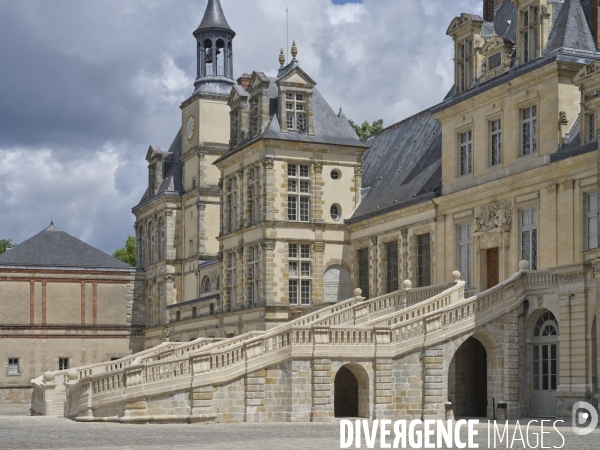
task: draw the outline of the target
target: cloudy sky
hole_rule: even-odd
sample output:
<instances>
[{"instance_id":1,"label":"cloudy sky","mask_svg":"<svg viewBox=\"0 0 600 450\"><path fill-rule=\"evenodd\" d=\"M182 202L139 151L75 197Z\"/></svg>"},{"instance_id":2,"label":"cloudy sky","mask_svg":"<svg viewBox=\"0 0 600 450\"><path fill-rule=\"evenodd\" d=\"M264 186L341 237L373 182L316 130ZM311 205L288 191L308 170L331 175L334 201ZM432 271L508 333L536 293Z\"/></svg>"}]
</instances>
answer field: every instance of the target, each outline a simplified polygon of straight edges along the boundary
<instances>
[{"instance_id":1,"label":"cloudy sky","mask_svg":"<svg viewBox=\"0 0 600 450\"><path fill-rule=\"evenodd\" d=\"M192 35L203 15L207 0L0 0L0 236L19 243L48 226L51 216L59 228L111 254L133 231L134 216L130 212L143 194L147 180L144 157L150 143L167 150L180 125L180 103L192 94L195 71L195 41ZM228 22L237 34L234 44L234 76L257 69L275 75L279 49L286 46L286 6L289 2L289 34L298 44L300 65L317 81L319 89L335 109L342 103L345 114L357 122L382 118L387 126L441 101L452 85L452 40L444 34L452 18L463 12L481 13L483 0L299 0L221 0Z\"/></svg>"}]
</instances>

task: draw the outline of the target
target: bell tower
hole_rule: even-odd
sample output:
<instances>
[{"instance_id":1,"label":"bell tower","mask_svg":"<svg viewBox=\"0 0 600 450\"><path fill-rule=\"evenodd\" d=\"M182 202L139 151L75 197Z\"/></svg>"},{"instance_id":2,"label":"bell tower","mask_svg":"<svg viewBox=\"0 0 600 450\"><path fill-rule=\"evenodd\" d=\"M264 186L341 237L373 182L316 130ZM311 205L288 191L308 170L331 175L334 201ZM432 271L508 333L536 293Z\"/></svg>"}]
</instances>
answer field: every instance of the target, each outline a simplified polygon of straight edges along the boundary
<instances>
[{"instance_id":1,"label":"bell tower","mask_svg":"<svg viewBox=\"0 0 600 450\"><path fill-rule=\"evenodd\" d=\"M203 18L199 26L193 33L197 41L197 78L195 82L195 93L210 93L228 95L234 83L233 72L233 51L232 42L236 34L230 27L225 17L219 0L208 0L207 7Z\"/></svg>"}]
</instances>

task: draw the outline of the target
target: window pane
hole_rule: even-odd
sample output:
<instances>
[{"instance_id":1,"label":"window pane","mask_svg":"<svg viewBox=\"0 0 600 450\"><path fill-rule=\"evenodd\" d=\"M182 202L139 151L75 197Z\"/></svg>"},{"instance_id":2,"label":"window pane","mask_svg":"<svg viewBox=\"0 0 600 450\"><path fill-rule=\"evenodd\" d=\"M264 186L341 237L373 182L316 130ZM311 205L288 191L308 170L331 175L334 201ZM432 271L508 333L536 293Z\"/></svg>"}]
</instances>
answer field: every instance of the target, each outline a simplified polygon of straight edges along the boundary
<instances>
[{"instance_id":1,"label":"window pane","mask_svg":"<svg viewBox=\"0 0 600 450\"><path fill-rule=\"evenodd\" d=\"M418 287L428 286L431 284L430 279L430 234L418 235L417 239L418 249L417 248L418 282Z\"/></svg>"},{"instance_id":2,"label":"window pane","mask_svg":"<svg viewBox=\"0 0 600 450\"><path fill-rule=\"evenodd\" d=\"M290 277L297 277L299 276L298 269L298 262L296 261L290 261L289 263L289 267Z\"/></svg>"},{"instance_id":3,"label":"window pane","mask_svg":"<svg viewBox=\"0 0 600 450\"><path fill-rule=\"evenodd\" d=\"M598 210L597 206L598 196L597 194L588 194L587 197L588 200L587 205L587 209L588 213L596 213Z\"/></svg>"},{"instance_id":4,"label":"window pane","mask_svg":"<svg viewBox=\"0 0 600 450\"><path fill-rule=\"evenodd\" d=\"M309 259L310 257L310 246L305 244L304 244L300 246L301 248L301 258L305 259Z\"/></svg>"},{"instance_id":5,"label":"window pane","mask_svg":"<svg viewBox=\"0 0 600 450\"><path fill-rule=\"evenodd\" d=\"M298 305L298 280L289 280L289 294L290 304Z\"/></svg>"},{"instance_id":6,"label":"window pane","mask_svg":"<svg viewBox=\"0 0 600 450\"><path fill-rule=\"evenodd\" d=\"M303 222L308 222L309 220L309 206L310 202L308 197L301 197L300 200L300 221Z\"/></svg>"},{"instance_id":7,"label":"window pane","mask_svg":"<svg viewBox=\"0 0 600 450\"><path fill-rule=\"evenodd\" d=\"M301 283L301 304L305 305L309 305L310 304L310 300L311 282L307 280L302 280Z\"/></svg>"},{"instance_id":8,"label":"window pane","mask_svg":"<svg viewBox=\"0 0 600 450\"><path fill-rule=\"evenodd\" d=\"M291 221L297 221L297 197L293 196L288 196L288 220Z\"/></svg>"},{"instance_id":9,"label":"window pane","mask_svg":"<svg viewBox=\"0 0 600 450\"><path fill-rule=\"evenodd\" d=\"M288 192L292 193L296 193L297 191L297 180L289 179L288 182Z\"/></svg>"},{"instance_id":10,"label":"window pane","mask_svg":"<svg viewBox=\"0 0 600 450\"><path fill-rule=\"evenodd\" d=\"M303 181L305 180L301 181L300 182L300 193L310 193L310 182L308 181Z\"/></svg>"},{"instance_id":11,"label":"window pane","mask_svg":"<svg viewBox=\"0 0 600 450\"><path fill-rule=\"evenodd\" d=\"M300 165L300 177L309 177L309 166L304 165Z\"/></svg>"},{"instance_id":12,"label":"window pane","mask_svg":"<svg viewBox=\"0 0 600 450\"><path fill-rule=\"evenodd\" d=\"M310 277L310 262L302 262L301 265L301 276L304 277Z\"/></svg>"},{"instance_id":13,"label":"window pane","mask_svg":"<svg viewBox=\"0 0 600 450\"><path fill-rule=\"evenodd\" d=\"M297 176L297 166L292 164L293 165L288 165L288 175L289 177L293 177Z\"/></svg>"},{"instance_id":14,"label":"window pane","mask_svg":"<svg viewBox=\"0 0 600 450\"><path fill-rule=\"evenodd\" d=\"M289 244L289 258L297 258L298 256L298 245L296 244Z\"/></svg>"}]
</instances>

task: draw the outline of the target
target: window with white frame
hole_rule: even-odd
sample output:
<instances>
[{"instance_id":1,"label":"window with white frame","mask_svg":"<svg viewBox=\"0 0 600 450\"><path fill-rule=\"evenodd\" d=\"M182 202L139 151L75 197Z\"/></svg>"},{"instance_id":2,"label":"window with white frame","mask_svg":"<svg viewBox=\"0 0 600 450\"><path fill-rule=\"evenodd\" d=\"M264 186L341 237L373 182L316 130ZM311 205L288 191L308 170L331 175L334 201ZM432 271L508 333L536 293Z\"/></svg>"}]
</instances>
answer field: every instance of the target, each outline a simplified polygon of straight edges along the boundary
<instances>
[{"instance_id":1,"label":"window with white frame","mask_svg":"<svg viewBox=\"0 0 600 450\"><path fill-rule=\"evenodd\" d=\"M69 369L69 358L59 358L59 365L58 370L60 371Z\"/></svg>"},{"instance_id":2,"label":"window with white frame","mask_svg":"<svg viewBox=\"0 0 600 450\"><path fill-rule=\"evenodd\" d=\"M253 306L257 306L259 302L260 277L259 274L259 246L252 246L248 248L247 271L248 280L247 291L249 303Z\"/></svg>"},{"instance_id":3,"label":"window with white frame","mask_svg":"<svg viewBox=\"0 0 600 450\"><path fill-rule=\"evenodd\" d=\"M469 174L472 172L472 130L467 131L459 134L460 160L460 174L461 176Z\"/></svg>"},{"instance_id":4,"label":"window with white frame","mask_svg":"<svg viewBox=\"0 0 600 450\"><path fill-rule=\"evenodd\" d=\"M293 131L307 131L306 100L306 94L302 93L286 92L286 125L288 130Z\"/></svg>"},{"instance_id":5,"label":"window with white frame","mask_svg":"<svg viewBox=\"0 0 600 450\"><path fill-rule=\"evenodd\" d=\"M586 246L588 250L598 248L598 193L591 193L586 195Z\"/></svg>"},{"instance_id":6,"label":"window with white frame","mask_svg":"<svg viewBox=\"0 0 600 450\"><path fill-rule=\"evenodd\" d=\"M457 53L457 67L458 89L459 92L463 92L469 89L472 84L473 62L473 49L472 40L466 39L458 44Z\"/></svg>"},{"instance_id":7,"label":"window with white frame","mask_svg":"<svg viewBox=\"0 0 600 450\"><path fill-rule=\"evenodd\" d=\"M248 172L248 188L247 197L248 195L247 204L248 223L252 225L258 222L260 213L259 208L259 167L253 167Z\"/></svg>"},{"instance_id":8,"label":"window with white frame","mask_svg":"<svg viewBox=\"0 0 600 450\"><path fill-rule=\"evenodd\" d=\"M236 297L236 286L237 262L237 258L235 252L231 252L228 256L227 273L230 297L230 308L232 309L235 307L237 298Z\"/></svg>"},{"instance_id":9,"label":"window with white frame","mask_svg":"<svg viewBox=\"0 0 600 450\"><path fill-rule=\"evenodd\" d=\"M529 262L531 270L537 270L537 209L534 208L521 211L521 252L522 250L521 259Z\"/></svg>"},{"instance_id":10,"label":"window with white frame","mask_svg":"<svg viewBox=\"0 0 600 450\"><path fill-rule=\"evenodd\" d=\"M237 179L235 176L227 179L227 201L226 222L227 228L229 232L234 231L237 227Z\"/></svg>"},{"instance_id":11,"label":"window with white frame","mask_svg":"<svg viewBox=\"0 0 600 450\"><path fill-rule=\"evenodd\" d=\"M535 59L539 56L539 41L540 37L539 26L539 19L540 15L538 6L531 6L520 12L520 16L521 20L520 24L521 46L521 51L523 62L525 63Z\"/></svg>"},{"instance_id":12,"label":"window with white frame","mask_svg":"<svg viewBox=\"0 0 600 450\"><path fill-rule=\"evenodd\" d=\"M303 165L290 164L288 167L288 220L292 222L309 222L310 218L310 183L309 166Z\"/></svg>"},{"instance_id":13,"label":"window with white frame","mask_svg":"<svg viewBox=\"0 0 600 450\"><path fill-rule=\"evenodd\" d=\"M589 113L586 115L587 141L590 142L595 141L597 138L596 123L596 114L594 113Z\"/></svg>"},{"instance_id":14,"label":"window with white frame","mask_svg":"<svg viewBox=\"0 0 600 450\"><path fill-rule=\"evenodd\" d=\"M8 358L8 369L7 374L10 375L18 375L20 374L19 367L19 358Z\"/></svg>"},{"instance_id":15,"label":"window with white frame","mask_svg":"<svg viewBox=\"0 0 600 450\"><path fill-rule=\"evenodd\" d=\"M312 278L310 250L310 246L306 244L289 244L289 299L291 305L310 305Z\"/></svg>"},{"instance_id":16,"label":"window with white frame","mask_svg":"<svg viewBox=\"0 0 600 450\"><path fill-rule=\"evenodd\" d=\"M501 164L502 154L502 138L501 119L497 119L490 122L490 135L491 165L493 166Z\"/></svg>"},{"instance_id":17,"label":"window with white frame","mask_svg":"<svg viewBox=\"0 0 600 450\"><path fill-rule=\"evenodd\" d=\"M468 289L472 287L472 249L471 226L468 224L459 226L458 233L458 242L459 264L459 270L462 276L462 278L466 283L465 287Z\"/></svg>"},{"instance_id":18,"label":"window with white frame","mask_svg":"<svg viewBox=\"0 0 600 450\"><path fill-rule=\"evenodd\" d=\"M532 154L537 152L537 106L535 105L521 110L522 136L522 156Z\"/></svg>"}]
</instances>

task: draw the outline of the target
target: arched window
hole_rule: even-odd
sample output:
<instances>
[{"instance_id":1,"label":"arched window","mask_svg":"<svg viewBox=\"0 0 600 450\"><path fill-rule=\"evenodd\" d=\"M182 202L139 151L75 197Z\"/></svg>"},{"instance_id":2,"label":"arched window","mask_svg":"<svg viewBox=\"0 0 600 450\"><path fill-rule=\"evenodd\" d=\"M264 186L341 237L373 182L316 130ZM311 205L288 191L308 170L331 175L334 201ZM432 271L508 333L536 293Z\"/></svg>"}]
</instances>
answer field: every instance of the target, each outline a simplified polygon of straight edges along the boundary
<instances>
[{"instance_id":1,"label":"arched window","mask_svg":"<svg viewBox=\"0 0 600 450\"><path fill-rule=\"evenodd\" d=\"M539 317L536 323L534 330L534 337L542 337L557 336L559 335L557 322L555 317L549 310Z\"/></svg>"},{"instance_id":2,"label":"arched window","mask_svg":"<svg viewBox=\"0 0 600 450\"><path fill-rule=\"evenodd\" d=\"M203 292L206 293L211 292L211 283L209 277L205 277L205 279L203 285Z\"/></svg>"}]
</instances>

